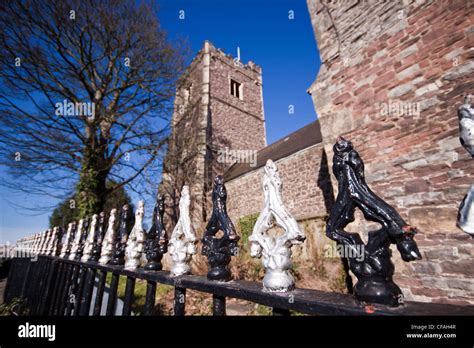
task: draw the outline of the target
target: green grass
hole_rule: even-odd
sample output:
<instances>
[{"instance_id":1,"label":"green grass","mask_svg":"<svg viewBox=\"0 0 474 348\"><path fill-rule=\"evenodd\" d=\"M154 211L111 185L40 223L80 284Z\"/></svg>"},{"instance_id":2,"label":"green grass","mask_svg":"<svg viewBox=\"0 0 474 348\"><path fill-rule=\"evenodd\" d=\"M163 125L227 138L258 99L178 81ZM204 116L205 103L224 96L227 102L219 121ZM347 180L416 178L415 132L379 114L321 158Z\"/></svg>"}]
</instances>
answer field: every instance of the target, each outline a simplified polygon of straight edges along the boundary
<instances>
[{"instance_id":1,"label":"green grass","mask_svg":"<svg viewBox=\"0 0 474 348\"><path fill-rule=\"evenodd\" d=\"M273 314L272 308L270 307L259 304L258 304L256 308L256 315L263 316L272 316ZM290 316L306 316L306 314L299 312L291 310L290 311Z\"/></svg>"},{"instance_id":2,"label":"green grass","mask_svg":"<svg viewBox=\"0 0 474 348\"><path fill-rule=\"evenodd\" d=\"M294 310L290 310L290 316L307 316L307 314L295 311Z\"/></svg>"},{"instance_id":3,"label":"green grass","mask_svg":"<svg viewBox=\"0 0 474 348\"><path fill-rule=\"evenodd\" d=\"M174 287L170 285L160 284L157 285L157 290L156 297L158 300L174 289Z\"/></svg>"},{"instance_id":4,"label":"green grass","mask_svg":"<svg viewBox=\"0 0 474 348\"><path fill-rule=\"evenodd\" d=\"M9 303L5 303L1 305L0 306L0 316L21 315L28 315L28 310L24 308L24 305L26 300L21 298L15 298Z\"/></svg>"},{"instance_id":5,"label":"green grass","mask_svg":"<svg viewBox=\"0 0 474 348\"><path fill-rule=\"evenodd\" d=\"M141 315L144 311L146 296L147 281L145 280L137 279L135 283L134 294L133 296L131 310L136 315ZM172 292L173 286L161 284L157 284L156 298L155 302L155 306L160 303L162 297L166 295L171 290ZM125 276L120 276L117 291L117 297L123 300L125 296L126 283L127 277ZM110 285L112 277L112 273L107 273L106 283Z\"/></svg>"},{"instance_id":6,"label":"green grass","mask_svg":"<svg viewBox=\"0 0 474 348\"><path fill-rule=\"evenodd\" d=\"M272 308L270 307L258 304L256 310L257 315L264 316L271 316L272 314Z\"/></svg>"}]
</instances>

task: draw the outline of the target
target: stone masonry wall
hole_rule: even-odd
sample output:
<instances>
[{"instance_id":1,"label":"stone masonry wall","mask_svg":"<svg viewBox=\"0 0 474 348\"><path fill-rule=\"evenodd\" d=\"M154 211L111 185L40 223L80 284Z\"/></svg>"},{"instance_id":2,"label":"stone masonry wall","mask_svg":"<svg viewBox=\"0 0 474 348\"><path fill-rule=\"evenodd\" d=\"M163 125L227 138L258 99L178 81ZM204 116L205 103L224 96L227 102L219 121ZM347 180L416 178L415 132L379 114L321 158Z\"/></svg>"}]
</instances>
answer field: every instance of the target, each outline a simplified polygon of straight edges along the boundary
<instances>
[{"instance_id":1,"label":"stone masonry wall","mask_svg":"<svg viewBox=\"0 0 474 348\"><path fill-rule=\"evenodd\" d=\"M474 93L474 2L465 0L417 1L369 1L355 0L327 2L308 0L308 7L315 33L322 63L317 79L309 89L320 120L324 144L331 164L332 146L337 136L341 135L351 140L365 162L367 182L374 191L397 209L406 220L421 230L416 238L424 259L410 264L402 262L395 248L393 253L397 271L394 279L402 288L407 299L426 301L474 304L474 248L472 239L456 227L458 206L474 179L474 162L459 143L457 109L466 93ZM360 220L356 224L361 228Z\"/></svg>"},{"instance_id":2,"label":"stone masonry wall","mask_svg":"<svg viewBox=\"0 0 474 348\"><path fill-rule=\"evenodd\" d=\"M236 161L242 160L253 152L256 152L266 146L265 126L262 90L262 69L251 61L246 64L236 60L231 56L213 47L210 51L210 102L208 124L207 182L208 192L212 187L213 178L218 174L222 174ZM240 98L231 94L231 79L241 84L240 91Z\"/></svg>"},{"instance_id":3,"label":"stone masonry wall","mask_svg":"<svg viewBox=\"0 0 474 348\"><path fill-rule=\"evenodd\" d=\"M232 57L227 56L222 52L214 50L211 55L210 78L210 107L212 135L218 138L220 137L229 142L229 148L239 150L259 150L266 146L263 107L261 68L254 65L242 65L242 63L235 63ZM242 84L242 100L230 94L230 83L232 79Z\"/></svg>"}]
</instances>

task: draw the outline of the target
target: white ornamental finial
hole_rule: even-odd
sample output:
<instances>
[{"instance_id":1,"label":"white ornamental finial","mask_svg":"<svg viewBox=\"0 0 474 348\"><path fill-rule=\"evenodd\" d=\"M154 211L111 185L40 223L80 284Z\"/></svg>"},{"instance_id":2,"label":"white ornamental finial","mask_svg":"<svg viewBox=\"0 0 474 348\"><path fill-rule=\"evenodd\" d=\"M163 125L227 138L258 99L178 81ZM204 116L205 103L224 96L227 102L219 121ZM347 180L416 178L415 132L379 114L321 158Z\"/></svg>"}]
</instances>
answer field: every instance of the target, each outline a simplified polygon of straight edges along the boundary
<instances>
[{"instance_id":1,"label":"white ornamental finial","mask_svg":"<svg viewBox=\"0 0 474 348\"><path fill-rule=\"evenodd\" d=\"M52 234L52 230L50 229L48 229L45 233L45 238L42 251L42 254L47 255L48 255L51 241Z\"/></svg>"},{"instance_id":2,"label":"white ornamental finial","mask_svg":"<svg viewBox=\"0 0 474 348\"><path fill-rule=\"evenodd\" d=\"M36 252L37 254L41 253L41 250L42 244L44 240L44 234L43 232L39 232L38 235L38 240L36 248Z\"/></svg>"},{"instance_id":3,"label":"white ornamental finial","mask_svg":"<svg viewBox=\"0 0 474 348\"><path fill-rule=\"evenodd\" d=\"M461 143L464 147L470 154L474 159L474 104L471 104L470 101L471 96L466 96L462 105L458 108L458 112L460 135L460 139Z\"/></svg>"},{"instance_id":4,"label":"white ornamental finial","mask_svg":"<svg viewBox=\"0 0 474 348\"><path fill-rule=\"evenodd\" d=\"M265 202L264 207L256 222L252 233L249 238L250 246L250 252L252 257L262 257L262 262L266 272L263 281L263 286L266 291L284 292L292 290L295 285L294 279L289 271L291 267L291 247L296 244L301 244L306 238L299 228L297 222L289 213L284 206L282 200L282 186L276 165L269 159L264 168L263 185ZM274 237L268 235L267 231L276 225L284 229L284 234Z\"/></svg>"},{"instance_id":5,"label":"white ornamental finial","mask_svg":"<svg viewBox=\"0 0 474 348\"><path fill-rule=\"evenodd\" d=\"M82 254L81 260L82 262L86 262L90 261L92 250L96 237L97 226L98 218L98 214L93 214L91 222L89 232L86 239L84 243L83 256Z\"/></svg>"},{"instance_id":6,"label":"white ornamental finial","mask_svg":"<svg viewBox=\"0 0 474 348\"><path fill-rule=\"evenodd\" d=\"M196 235L191 225L189 212L190 202L189 186L184 186L181 193L181 197L179 203L179 207L180 215L177 223L172 233L168 246L169 252L172 259L172 266L170 272L171 276L178 276L190 273L190 267L189 263L192 257L196 252Z\"/></svg>"},{"instance_id":7,"label":"white ornamental finial","mask_svg":"<svg viewBox=\"0 0 474 348\"><path fill-rule=\"evenodd\" d=\"M460 205L459 209L457 225L466 233L470 235L474 238L474 184L471 184L470 188Z\"/></svg>"},{"instance_id":8,"label":"white ornamental finial","mask_svg":"<svg viewBox=\"0 0 474 348\"><path fill-rule=\"evenodd\" d=\"M44 244L46 236L46 231L42 231L44 232L40 232L40 239L38 245L37 252L38 254L42 254L42 251Z\"/></svg>"},{"instance_id":9,"label":"white ornamental finial","mask_svg":"<svg viewBox=\"0 0 474 348\"><path fill-rule=\"evenodd\" d=\"M38 254L41 252L41 245L43 241L43 232L38 232L38 238L35 249L35 253Z\"/></svg>"},{"instance_id":10,"label":"white ornamental finial","mask_svg":"<svg viewBox=\"0 0 474 348\"><path fill-rule=\"evenodd\" d=\"M59 227L55 226L57 227L54 227L51 234L51 238L48 253L48 255L56 256L57 252L57 250L59 239L58 241L59 233Z\"/></svg>"},{"instance_id":11,"label":"white ornamental finial","mask_svg":"<svg viewBox=\"0 0 474 348\"><path fill-rule=\"evenodd\" d=\"M41 237L40 242L38 248L38 252L39 254L43 254L44 252L44 248L46 240L47 230L41 232Z\"/></svg>"},{"instance_id":12,"label":"white ornamental finial","mask_svg":"<svg viewBox=\"0 0 474 348\"><path fill-rule=\"evenodd\" d=\"M460 135L460 141L462 145L469 153L474 160L474 104L469 103L472 96L468 95L465 99L463 104L458 108L458 112ZM458 213L458 217L457 226L472 237L474 238L474 184L471 184L470 188L460 205Z\"/></svg>"},{"instance_id":13,"label":"white ornamental finial","mask_svg":"<svg viewBox=\"0 0 474 348\"><path fill-rule=\"evenodd\" d=\"M128 270L134 270L140 267L140 262L143 252L144 248L144 244L146 236L143 228L144 206L144 201L138 201L138 206L135 215L135 222L131 232L128 237L127 244L125 252L125 263L124 268Z\"/></svg>"},{"instance_id":14,"label":"white ornamental finial","mask_svg":"<svg viewBox=\"0 0 474 348\"><path fill-rule=\"evenodd\" d=\"M75 260L77 254L80 247L82 231L83 229L84 219L80 219L77 227L73 242L71 247L71 251L69 256L69 260Z\"/></svg>"},{"instance_id":15,"label":"white ornamental finial","mask_svg":"<svg viewBox=\"0 0 474 348\"><path fill-rule=\"evenodd\" d=\"M45 254L47 246L49 235L49 230L45 230L43 233L42 241L41 243L40 254Z\"/></svg>"},{"instance_id":16,"label":"white ornamental finial","mask_svg":"<svg viewBox=\"0 0 474 348\"><path fill-rule=\"evenodd\" d=\"M113 208L110 213L107 230L103 242L101 252L101 256L99 260L99 263L104 265L110 262L113 254L113 248L116 235L115 222L116 221L117 209Z\"/></svg>"},{"instance_id":17,"label":"white ornamental finial","mask_svg":"<svg viewBox=\"0 0 474 348\"><path fill-rule=\"evenodd\" d=\"M73 231L75 226L75 222L72 222L68 224L68 228L65 237L64 242L62 246L60 255L58 255L62 258L65 258L68 254L70 251L72 241L73 237Z\"/></svg>"},{"instance_id":18,"label":"white ornamental finial","mask_svg":"<svg viewBox=\"0 0 474 348\"><path fill-rule=\"evenodd\" d=\"M47 255L52 255L56 237L58 227L52 227L54 228L50 229L50 234L49 241L47 249Z\"/></svg>"},{"instance_id":19,"label":"white ornamental finial","mask_svg":"<svg viewBox=\"0 0 474 348\"><path fill-rule=\"evenodd\" d=\"M36 233L35 236L35 241L33 247L33 253L37 254L38 253L39 245L39 244L41 240L41 235L40 233Z\"/></svg>"},{"instance_id":20,"label":"white ornamental finial","mask_svg":"<svg viewBox=\"0 0 474 348\"><path fill-rule=\"evenodd\" d=\"M33 252L34 242L35 244L36 238L36 234L33 234L30 238L29 246L28 247L30 252Z\"/></svg>"}]
</instances>

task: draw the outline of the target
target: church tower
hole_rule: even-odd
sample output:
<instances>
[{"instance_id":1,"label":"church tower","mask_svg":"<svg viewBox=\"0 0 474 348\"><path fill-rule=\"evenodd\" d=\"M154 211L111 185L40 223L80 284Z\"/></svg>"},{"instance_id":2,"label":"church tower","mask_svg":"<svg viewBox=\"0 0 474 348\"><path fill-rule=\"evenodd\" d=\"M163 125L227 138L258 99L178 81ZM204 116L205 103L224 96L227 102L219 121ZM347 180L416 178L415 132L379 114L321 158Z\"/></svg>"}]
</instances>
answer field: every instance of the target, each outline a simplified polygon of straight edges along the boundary
<instances>
[{"instance_id":1,"label":"church tower","mask_svg":"<svg viewBox=\"0 0 474 348\"><path fill-rule=\"evenodd\" d=\"M174 210L169 213L173 221L177 220L178 214L177 207L182 186L189 185L191 194L191 211L193 223L199 224L206 220L210 205L208 201L209 193L212 188L213 177L217 174L222 174L237 160L241 160L250 153L255 153L266 146L265 123L263 103L262 69L250 60L246 65L215 47L207 40L201 49L178 82L172 121L172 133L170 138L168 151L163 168L163 176L159 191L171 198L169 206L175 206Z\"/></svg>"}]
</instances>

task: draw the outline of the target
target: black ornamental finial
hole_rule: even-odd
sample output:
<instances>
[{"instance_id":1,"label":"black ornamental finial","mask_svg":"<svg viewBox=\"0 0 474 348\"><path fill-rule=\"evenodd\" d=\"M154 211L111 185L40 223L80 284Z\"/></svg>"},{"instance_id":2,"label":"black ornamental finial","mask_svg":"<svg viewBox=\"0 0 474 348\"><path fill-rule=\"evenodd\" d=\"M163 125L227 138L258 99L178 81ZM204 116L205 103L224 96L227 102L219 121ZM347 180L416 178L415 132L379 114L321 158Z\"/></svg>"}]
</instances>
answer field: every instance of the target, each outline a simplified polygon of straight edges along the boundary
<instances>
[{"instance_id":1,"label":"black ornamental finial","mask_svg":"<svg viewBox=\"0 0 474 348\"><path fill-rule=\"evenodd\" d=\"M222 176L219 175L215 177L212 195L213 208L211 217L206 227L202 241L202 254L208 256L209 269L207 277L211 280L227 281L231 279L231 273L228 266L232 256L237 255L238 251L238 241L240 238L236 233L235 228L227 213L226 206L227 193ZM223 231L223 235L220 239L216 235L218 231Z\"/></svg>"},{"instance_id":2,"label":"black ornamental finial","mask_svg":"<svg viewBox=\"0 0 474 348\"><path fill-rule=\"evenodd\" d=\"M125 250L128 237L129 230L129 226L127 224L130 212L129 206L126 203L122 208L120 216L119 226L118 233L117 233L114 247L114 251L112 259L110 263L113 265L124 265L125 261Z\"/></svg>"},{"instance_id":3,"label":"black ornamental finial","mask_svg":"<svg viewBox=\"0 0 474 348\"><path fill-rule=\"evenodd\" d=\"M90 260L96 262L99 260L101 253L102 243L105 231L105 212L100 212L99 217L97 229L91 253L91 257Z\"/></svg>"},{"instance_id":4,"label":"black ornamental finial","mask_svg":"<svg viewBox=\"0 0 474 348\"><path fill-rule=\"evenodd\" d=\"M414 239L417 229L407 224L395 210L368 187L364 177L364 163L350 141L340 137L334 146L333 172L338 182L338 195L327 222L326 235L333 240L344 246L344 250L351 250L347 254L350 269L359 280L353 290L357 299L365 302L385 304L391 306L397 306L403 303L403 295L401 290L393 281L394 266L391 260L390 244L395 244L403 260L407 262L422 258ZM366 220L378 222L382 228L368 232L368 241L365 245L359 234L345 231L346 226L354 220L354 213L356 208L360 208Z\"/></svg>"},{"instance_id":5,"label":"black ornamental finial","mask_svg":"<svg viewBox=\"0 0 474 348\"><path fill-rule=\"evenodd\" d=\"M158 195L152 218L152 225L147 235L147 238L145 242L145 252L148 263L143 267L147 270L152 270L156 271L162 269L161 259L167 251L168 240L166 231L164 226L163 219L165 209L164 198L160 195Z\"/></svg>"},{"instance_id":6,"label":"black ornamental finial","mask_svg":"<svg viewBox=\"0 0 474 348\"><path fill-rule=\"evenodd\" d=\"M80 238L79 243L75 257L75 260L80 261L83 254L85 243L87 236L89 228L89 217L83 218L83 222L82 229L75 232L80 234Z\"/></svg>"}]
</instances>

